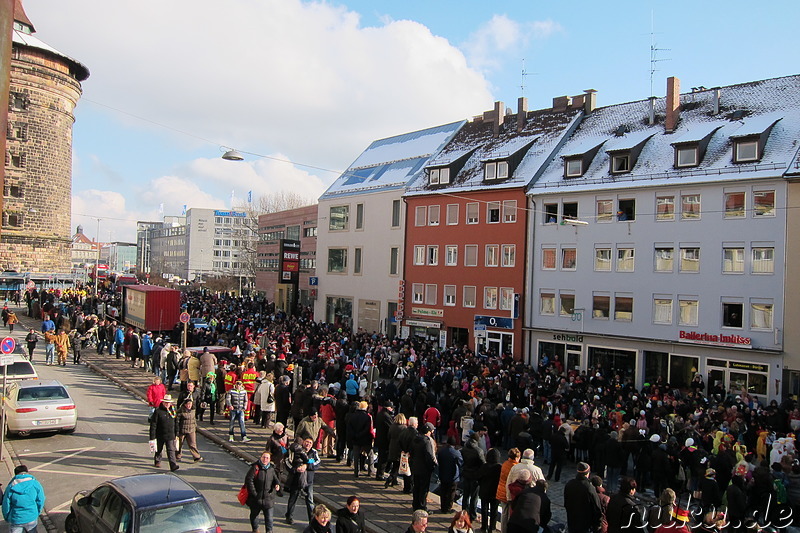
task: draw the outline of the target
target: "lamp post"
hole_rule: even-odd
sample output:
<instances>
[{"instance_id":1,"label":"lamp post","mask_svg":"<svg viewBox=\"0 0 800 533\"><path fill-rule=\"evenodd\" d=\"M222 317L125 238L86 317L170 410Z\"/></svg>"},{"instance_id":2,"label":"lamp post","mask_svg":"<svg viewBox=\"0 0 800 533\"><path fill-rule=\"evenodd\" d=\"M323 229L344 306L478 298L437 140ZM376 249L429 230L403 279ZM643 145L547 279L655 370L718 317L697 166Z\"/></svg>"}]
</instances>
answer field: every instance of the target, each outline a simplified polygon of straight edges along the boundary
<instances>
[{"instance_id":1,"label":"lamp post","mask_svg":"<svg viewBox=\"0 0 800 533\"><path fill-rule=\"evenodd\" d=\"M97 229L95 243L97 249L95 266L94 283L95 298L97 299L99 297L98 290L99 268L100 256L100 248L99 237L100 225L101 217L94 217L97 223Z\"/></svg>"}]
</instances>

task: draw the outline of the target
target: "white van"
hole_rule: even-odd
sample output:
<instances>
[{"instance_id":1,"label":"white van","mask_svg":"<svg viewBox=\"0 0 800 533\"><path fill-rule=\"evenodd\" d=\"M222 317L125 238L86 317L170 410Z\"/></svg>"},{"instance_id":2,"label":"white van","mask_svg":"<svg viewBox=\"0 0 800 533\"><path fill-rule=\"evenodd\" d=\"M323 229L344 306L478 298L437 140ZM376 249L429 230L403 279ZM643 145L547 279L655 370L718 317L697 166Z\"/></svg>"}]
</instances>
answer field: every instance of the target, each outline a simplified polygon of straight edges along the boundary
<instances>
[{"instance_id":1,"label":"white van","mask_svg":"<svg viewBox=\"0 0 800 533\"><path fill-rule=\"evenodd\" d=\"M13 381L29 379L38 379L38 375L33 364L28 359L21 355L17 354L12 354L13 359L13 363L7 367L6 373L8 381ZM4 368L0 366L0 385L2 385L2 379Z\"/></svg>"}]
</instances>

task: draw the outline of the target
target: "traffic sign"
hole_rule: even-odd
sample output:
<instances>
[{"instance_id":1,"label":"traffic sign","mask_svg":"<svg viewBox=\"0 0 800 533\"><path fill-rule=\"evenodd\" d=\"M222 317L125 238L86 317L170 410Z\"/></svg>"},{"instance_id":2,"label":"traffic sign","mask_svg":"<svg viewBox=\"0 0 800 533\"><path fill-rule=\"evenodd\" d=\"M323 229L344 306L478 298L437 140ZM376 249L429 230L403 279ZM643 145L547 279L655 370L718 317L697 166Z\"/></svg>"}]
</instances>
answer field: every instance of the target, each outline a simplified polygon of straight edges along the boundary
<instances>
[{"instance_id":1,"label":"traffic sign","mask_svg":"<svg viewBox=\"0 0 800 533\"><path fill-rule=\"evenodd\" d=\"M312 286L317 286L318 284L318 277L309 277L309 285Z\"/></svg>"},{"instance_id":2,"label":"traffic sign","mask_svg":"<svg viewBox=\"0 0 800 533\"><path fill-rule=\"evenodd\" d=\"M31 281L28 281L26 285L26 288L29 289L34 289L36 285L35 286L35 282Z\"/></svg>"},{"instance_id":3,"label":"traffic sign","mask_svg":"<svg viewBox=\"0 0 800 533\"><path fill-rule=\"evenodd\" d=\"M186 324L190 321L190 317L189 313L185 312L182 312L180 315L180 322L184 324Z\"/></svg>"},{"instance_id":4,"label":"traffic sign","mask_svg":"<svg viewBox=\"0 0 800 533\"><path fill-rule=\"evenodd\" d=\"M0 355L0 366L6 366L13 365L14 361L14 356L12 355Z\"/></svg>"},{"instance_id":5,"label":"traffic sign","mask_svg":"<svg viewBox=\"0 0 800 533\"><path fill-rule=\"evenodd\" d=\"M16 342L14 338L10 337L5 337L0 343L0 353L5 354L12 354L16 347Z\"/></svg>"}]
</instances>

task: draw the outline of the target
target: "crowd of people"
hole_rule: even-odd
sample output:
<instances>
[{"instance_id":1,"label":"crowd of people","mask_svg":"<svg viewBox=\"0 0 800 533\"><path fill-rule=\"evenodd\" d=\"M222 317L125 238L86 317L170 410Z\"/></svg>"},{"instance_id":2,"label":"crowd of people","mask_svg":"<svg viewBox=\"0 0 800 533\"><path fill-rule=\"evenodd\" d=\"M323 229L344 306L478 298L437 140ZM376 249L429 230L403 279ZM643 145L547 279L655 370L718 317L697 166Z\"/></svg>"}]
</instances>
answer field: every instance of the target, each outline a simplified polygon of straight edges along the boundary
<instances>
[{"instance_id":1,"label":"crowd of people","mask_svg":"<svg viewBox=\"0 0 800 533\"><path fill-rule=\"evenodd\" d=\"M173 405L171 390L179 382L174 418L228 417L231 441L238 426L240 439L247 443L247 423L272 428L257 476L251 467L254 521L274 496L288 491L289 507L285 519L292 524L295 504L302 495L310 523L314 515L313 476L322 458L348 463L355 477L371 475L388 488L401 485L416 511L428 511L428 492L435 478L442 513L454 513L453 504L460 495L463 514L454 531L460 531L480 517L480 529L488 533L498 525L503 533L534 533L552 528L548 482L560 482L565 463L575 464L578 474L564 486L564 499L570 533L620 531L633 520L650 529L685 524L713 530L743 530L746 524L792 526L800 501L800 463L796 457L794 432L800 425L800 412L794 399L765 404L747 391L708 390L700 373L685 390L673 387L661 377L637 390L632 377L607 367L567 370L557 356L543 358L535 368L507 353L476 352L465 346L444 348L420 338L400 339L314 320L307 309L293 316L275 310L268 300L198 291L185 293L185 310L206 325L191 331L189 345L228 347L226 359L217 358L211 351L180 352L175 332L139 332L97 317L75 302L51 306L49 319L83 335L95 328L107 330L98 347L156 374L164 394L151 400L154 413ZM169 433L159 439L158 422L150 434L159 450L163 439L172 468L180 450L169 450ZM181 431L194 432L192 424L183 424ZM274 471L275 479L264 477L263 470ZM195 461L200 456L187 439ZM534 461L547 464L547 475Z\"/></svg>"}]
</instances>

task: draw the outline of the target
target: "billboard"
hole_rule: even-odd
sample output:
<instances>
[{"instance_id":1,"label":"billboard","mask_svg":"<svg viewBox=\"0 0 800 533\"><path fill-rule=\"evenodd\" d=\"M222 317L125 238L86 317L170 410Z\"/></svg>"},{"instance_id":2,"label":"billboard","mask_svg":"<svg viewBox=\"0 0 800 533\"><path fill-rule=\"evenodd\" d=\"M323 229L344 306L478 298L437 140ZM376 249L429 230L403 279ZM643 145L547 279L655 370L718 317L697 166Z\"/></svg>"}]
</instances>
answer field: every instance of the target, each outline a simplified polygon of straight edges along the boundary
<instances>
[{"instance_id":1,"label":"billboard","mask_svg":"<svg viewBox=\"0 0 800 533\"><path fill-rule=\"evenodd\" d=\"M280 256L280 283L286 283L299 284L300 256L300 241L297 240L281 239Z\"/></svg>"}]
</instances>

